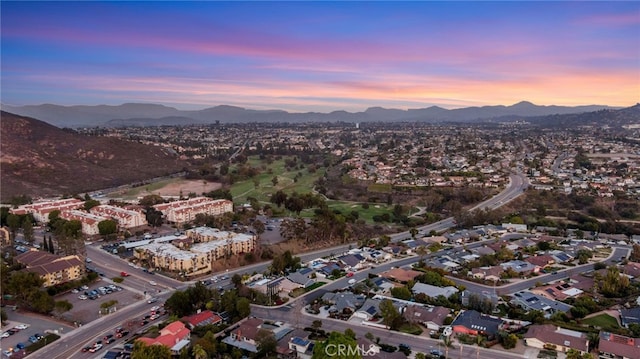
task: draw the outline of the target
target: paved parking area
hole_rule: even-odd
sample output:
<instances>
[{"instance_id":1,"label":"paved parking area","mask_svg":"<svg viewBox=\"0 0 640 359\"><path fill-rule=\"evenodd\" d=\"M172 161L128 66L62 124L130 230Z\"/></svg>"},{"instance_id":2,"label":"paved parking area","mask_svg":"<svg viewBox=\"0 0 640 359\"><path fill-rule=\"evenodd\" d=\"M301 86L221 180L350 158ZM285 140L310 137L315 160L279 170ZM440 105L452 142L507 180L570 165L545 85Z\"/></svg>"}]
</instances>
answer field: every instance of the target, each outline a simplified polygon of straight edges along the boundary
<instances>
[{"instance_id":1,"label":"paved parking area","mask_svg":"<svg viewBox=\"0 0 640 359\"><path fill-rule=\"evenodd\" d=\"M37 333L44 335L48 331L56 331L59 333L64 333L73 329L73 327L47 316L28 313L23 313L19 311L14 311L5 306L5 310L8 316L8 320L7 325L2 326L2 333L20 324L27 324L29 327L14 334L6 338L2 338L0 341L0 347L3 351L11 348L15 348L18 343L22 343L30 346L29 337Z\"/></svg>"},{"instance_id":2,"label":"paved parking area","mask_svg":"<svg viewBox=\"0 0 640 359\"><path fill-rule=\"evenodd\" d=\"M115 307L117 309L134 303L142 299L140 295L124 289L120 291L115 291L109 294L103 295L94 300L87 299L83 300L78 298L84 291L77 293L69 293L56 297L56 301L65 299L73 304L73 309L67 312L62 315L66 320L80 324L85 324L89 322L100 318L99 310L102 303L114 300L118 302ZM99 287L103 286L107 286L112 283L109 281L102 280L89 285L88 291L95 290Z\"/></svg>"}]
</instances>

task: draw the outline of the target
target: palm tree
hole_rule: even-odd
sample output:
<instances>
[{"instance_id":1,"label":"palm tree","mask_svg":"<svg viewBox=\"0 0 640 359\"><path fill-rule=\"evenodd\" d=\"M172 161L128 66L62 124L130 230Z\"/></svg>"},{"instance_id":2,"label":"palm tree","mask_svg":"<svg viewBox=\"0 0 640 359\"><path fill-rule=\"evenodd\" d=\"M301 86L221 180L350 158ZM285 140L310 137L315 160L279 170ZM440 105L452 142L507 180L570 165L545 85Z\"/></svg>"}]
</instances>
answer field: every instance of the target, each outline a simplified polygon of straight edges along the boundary
<instances>
[{"instance_id":1,"label":"palm tree","mask_svg":"<svg viewBox=\"0 0 640 359\"><path fill-rule=\"evenodd\" d=\"M203 347L201 345L197 344L193 346L193 354L195 359L208 359L208 357L207 353Z\"/></svg>"},{"instance_id":2,"label":"palm tree","mask_svg":"<svg viewBox=\"0 0 640 359\"><path fill-rule=\"evenodd\" d=\"M449 348L452 344L452 340L451 340L450 336L443 336L442 340L444 345L445 351L445 359L448 359L448 352Z\"/></svg>"}]
</instances>

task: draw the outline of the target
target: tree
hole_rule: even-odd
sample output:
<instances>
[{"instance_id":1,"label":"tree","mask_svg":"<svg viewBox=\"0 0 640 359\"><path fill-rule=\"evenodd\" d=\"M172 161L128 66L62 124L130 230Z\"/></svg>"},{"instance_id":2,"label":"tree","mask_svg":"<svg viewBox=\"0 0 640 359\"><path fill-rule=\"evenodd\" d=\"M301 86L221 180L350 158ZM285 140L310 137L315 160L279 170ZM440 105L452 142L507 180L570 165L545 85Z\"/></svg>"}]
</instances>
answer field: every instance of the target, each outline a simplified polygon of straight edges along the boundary
<instances>
[{"instance_id":1,"label":"tree","mask_svg":"<svg viewBox=\"0 0 640 359\"><path fill-rule=\"evenodd\" d=\"M355 340L356 338L356 333L350 328L346 328L344 332L345 336L349 337L350 338Z\"/></svg>"},{"instance_id":2,"label":"tree","mask_svg":"<svg viewBox=\"0 0 640 359\"><path fill-rule=\"evenodd\" d=\"M250 300L247 298L242 297L237 300L236 305L236 311L238 315L238 317L243 318L247 318L250 314Z\"/></svg>"},{"instance_id":3,"label":"tree","mask_svg":"<svg viewBox=\"0 0 640 359\"><path fill-rule=\"evenodd\" d=\"M41 290L34 291L29 297L29 304L32 309L37 312L44 314L48 314L53 310L55 306L55 302L53 298L46 292Z\"/></svg>"},{"instance_id":4,"label":"tree","mask_svg":"<svg viewBox=\"0 0 640 359\"><path fill-rule=\"evenodd\" d=\"M56 301L55 303L55 307L57 311L61 312L65 312L70 310L73 308L73 304L71 303L67 300L63 300L59 301Z\"/></svg>"},{"instance_id":5,"label":"tree","mask_svg":"<svg viewBox=\"0 0 640 359\"><path fill-rule=\"evenodd\" d=\"M391 288L391 293L394 298L397 298L405 300L410 300L412 296L411 291L405 286L401 286L403 287L397 287Z\"/></svg>"},{"instance_id":6,"label":"tree","mask_svg":"<svg viewBox=\"0 0 640 359\"><path fill-rule=\"evenodd\" d=\"M145 217L149 225L153 226L154 227L158 227L162 225L163 221L163 216L162 212L159 211L152 207L147 207L145 210Z\"/></svg>"},{"instance_id":7,"label":"tree","mask_svg":"<svg viewBox=\"0 0 640 359\"><path fill-rule=\"evenodd\" d=\"M242 276L239 274L237 273L232 276L231 281L237 289L238 288L242 285Z\"/></svg>"},{"instance_id":8,"label":"tree","mask_svg":"<svg viewBox=\"0 0 640 359\"><path fill-rule=\"evenodd\" d=\"M279 177L275 176L271 179L273 180L271 181L274 187L278 184L278 178Z\"/></svg>"},{"instance_id":9,"label":"tree","mask_svg":"<svg viewBox=\"0 0 640 359\"><path fill-rule=\"evenodd\" d=\"M55 254L55 248L52 241L52 237L50 235L49 238L48 242L49 242L48 248L50 253Z\"/></svg>"},{"instance_id":10,"label":"tree","mask_svg":"<svg viewBox=\"0 0 640 359\"><path fill-rule=\"evenodd\" d=\"M312 323L312 327L315 329L320 329L322 326L322 321L320 320L314 320Z\"/></svg>"},{"instance_id":11,"label":"tree","mask_svg":"<svg viewBox=\"0 0 640 359\"><path fill-rule=\"evenodd\" d=\"M165 308L172 313L177 315L178 317L182 317L191 314L192 306L191 301L188 294L184 291L176 291L166 300L165 304Z\"/></svg>"},{"instance_id":12,"label":"tree","mask_svg":"<svg viewBox=\"0 0 640 359\"><path fill-rule=\"evenodd\" d=\"M201 345L197 344L196 343L193 347L192 352L194 359L208 359L207 351Z\"/></svg>"},{"instance_id":13,"label":"tree","mask_svg":"<svg viewBox=\"0 0 640 359\"><path fill-rule=\"evenodd\" d=\"M399 312L397 308L394 306L392 301L388 299L383 299L379 306L380 312L383 319L383 323L392 330L398 329L402 323L402 316Z\"/></svg>"},{"instance_id":14,"label":"tree","mask_svg":"<svg viewBox=\"0 0 640 359\"><path fill-rule=\"evenodd\" d=\"M99 234L103 236L108 236L116 233L117 231L117 222L113 220L109 219L101 221L98 224Z\"/></svg>"},{"instance_id":15,"label":"tree","mask_svg":"<svg viewBox=\"0 0 640 359\"><path fill-rule=\"evenodd\" d=\"M507 334L502 337L502 346L506 349L510 349L514 348L517 344L518 338L515 334L511 333L512 334Z\"/></svg>"},{"instance_id":16,"label":"tree","mask_svg":"<svg viewBox=\"0 0 640 359\"><path fill-rule=\"evenodd\" d=\"M256 335L255 339L259 357L264 358L268 357L276 352L277 342L274 334L272 331L265 329L259 329Z\"/></svg>"},{"instance_id":17,"label":"tree","mask_svg":"<svg viewBox=\"0 0 640 359\"><path fill-rule=\"evenodd\" d=\"M146 207L150 207L155 205L158 204L164 203L164 200L161 195L151 194L143 197L139 202L140 205Z\"/></svg>"},{"instance_id":18,"label":"tree","mask_svg":"<svg viewBox=\"0 0 640 359\"><path fill-rule=\"evenodd\" d=\"M14 240L17 231L21 226L21 217L17 215L10 213L7 217L7 224L10 230L11 234L11 239Z\"/></svg>"},{"instance_id":19,"label":"tree","mask_svg":"<svg viewBox=\"0 0 640 359\"><path fill-rule=\"evenodd\" d=\"M131 359L171 359L172 357L171 349L164 345L147 345L143 342L139 341L135 341L134 347L131 355Z\"/></svg>"},{"instance_id":20,"label":"tree","mask_svg":"<svg viewBox=\"0 0 640 359\"><path fill-rule=\"evenodd\" d=\"M0 324L1 322L3 326L8 319L8 318L7 314L4 309L0 309Z\"/></svg>"},{"instance_id":21,"label":"tree","mask_svg":"<svg viewBox=\"0 0 640 359\"><path fill-rule=\"evenodd\" d=\"M85 211L89 212L92 208L99 206L101 203L97 200L89 199L85 201L84 206Z\"/></svg>"},{"instance_id":22,"label":"tree","mask_svg":"<svg viewBox=\"0 0 640 359\"><path fill-rule=\"evenodd\" d=\"M34 239L33 234L34 236L33 223L31 219L32 218L26 217L23 222L22 225L24 239L29 243L32 244Z\"/></svg>"}]
</instances>

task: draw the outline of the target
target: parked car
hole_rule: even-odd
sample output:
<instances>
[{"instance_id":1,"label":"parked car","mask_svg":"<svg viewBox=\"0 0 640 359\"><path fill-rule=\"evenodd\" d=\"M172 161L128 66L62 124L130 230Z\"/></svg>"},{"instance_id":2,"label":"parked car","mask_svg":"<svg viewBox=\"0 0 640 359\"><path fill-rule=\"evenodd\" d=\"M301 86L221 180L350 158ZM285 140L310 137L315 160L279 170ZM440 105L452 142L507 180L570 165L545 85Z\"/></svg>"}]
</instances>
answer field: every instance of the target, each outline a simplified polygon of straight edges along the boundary
<instances>
[{"instance_id":1,"label":"parked car","mask_svg":"<svg viewBox=\"0 0 640 359\"><path fill-rule=\"evenodd\" d=\"M15 329L24 330L28 328L30 326L27 324L19 324L14 327Z\"/></svg>"},{"instance_id":2,"label":"parked car","mask_svg":"<svg viewBox=\"0 0 640 359\"><path fill-rule=\"evenodd\" d=\"M3 332L0 336L2 338L6 338L10 336L11 334L5 331L6 332Z\"/></svg>"},{"instance_id":3,"label":"parked car","mask_svg":"<svg viewBox=\"0 0 640 359\"><path fill-rule=\"evenodd\" d=\"M77 297L79 298L77 299L84 300L88 299L89 298L85 295L81 295Z\"/></svg>"},{"instance_id":4,"label":"parked car","mask_svg":"<svg viewBox=\"0 0 640 359\"><path fill-rule=\"evenodd\" d=\"M29 341L32 343L35 343L39 341L40 340L36 337L32 335L32 336L29 337Z\"/></svg>"},{"instance_id":5,"label":"parked car","mask_svg":"<svg viewBox=\"0 0 640 359\"><path fill-rule=\"evenodd\" d=\"M20 350L24 349L27 346L23 343L21 342L16 344L16 348Z\"/></svg>"}]
</instances>

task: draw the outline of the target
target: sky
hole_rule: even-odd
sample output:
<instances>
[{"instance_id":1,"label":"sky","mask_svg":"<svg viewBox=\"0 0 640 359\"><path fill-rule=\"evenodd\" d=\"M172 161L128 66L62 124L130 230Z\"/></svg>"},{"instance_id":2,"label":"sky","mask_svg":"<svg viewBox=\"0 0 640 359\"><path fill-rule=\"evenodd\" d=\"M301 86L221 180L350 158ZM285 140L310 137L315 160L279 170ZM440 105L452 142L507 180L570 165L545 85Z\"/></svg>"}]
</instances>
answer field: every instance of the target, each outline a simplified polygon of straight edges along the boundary
<instances>
[{"instance_id":1,"label":"sky","mask_svg":"<svg viewBox=\"0 0 640 359\"><path fill-rule=\"evenodd\" d=\"M401 109L422 108L436 105L448 108L490 105L509 105L524 100L540 105L590 105L630 106L640 102L640 2L258 2L155 2L0 2L1 56L1 103L13 105L59 104L64 105L115 105L132 102L164 104L189 111L223 104L255 109L280 109L294 112L347 110L353 112L376 106Z\"/></svg>"}]
</instances>

